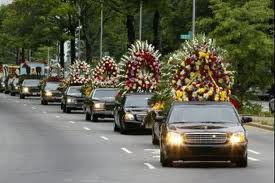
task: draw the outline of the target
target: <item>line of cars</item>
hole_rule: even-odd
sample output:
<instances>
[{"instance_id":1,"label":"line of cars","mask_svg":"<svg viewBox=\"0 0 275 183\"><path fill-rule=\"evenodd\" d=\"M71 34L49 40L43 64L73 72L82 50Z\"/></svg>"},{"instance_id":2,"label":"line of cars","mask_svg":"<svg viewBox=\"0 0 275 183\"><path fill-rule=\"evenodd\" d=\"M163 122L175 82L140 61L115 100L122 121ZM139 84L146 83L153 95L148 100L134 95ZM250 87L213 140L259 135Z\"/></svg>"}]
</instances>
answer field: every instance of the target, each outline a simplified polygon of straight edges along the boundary
<instances>
[{"instance_id":1,"label":"line of cars","mask_svg":"<svg viewBox=\"0 0 275 183\"><path fill-rule=\"evenodd\" d=\"M19 88L18 92L21 99L30 96L40 96L41 100L41 104L45 105L51 102L61 102L61 108L65 113L69 113L73 110L83 110L87 121L97 122L101 118L114 118L114 131L119 131L123 134L127 134L138 129L152 130L152 143L160 146L160 163L165 167L173 166L173 161L211 161L213 160L230 161L240 167L247 167L247 147L248 143L247 134L243 124L253 121L250 117L240 117L237 111L231 103L227 102L175 102L171 105L168 114L163 116L157 115L152 127L144 123L145 116L152 110L149 104L150 99L153 97L154 93L129 93L124 95L120 101L116 100L119 90L115 88L97 88L93 90L89 96L85 97L82 95L81 86L70 86L62 93L60 90L58 82L47 82L45 87L41 88L39 84L39 80L29 79L25 79Z\"/></svg>"}]
</instances>

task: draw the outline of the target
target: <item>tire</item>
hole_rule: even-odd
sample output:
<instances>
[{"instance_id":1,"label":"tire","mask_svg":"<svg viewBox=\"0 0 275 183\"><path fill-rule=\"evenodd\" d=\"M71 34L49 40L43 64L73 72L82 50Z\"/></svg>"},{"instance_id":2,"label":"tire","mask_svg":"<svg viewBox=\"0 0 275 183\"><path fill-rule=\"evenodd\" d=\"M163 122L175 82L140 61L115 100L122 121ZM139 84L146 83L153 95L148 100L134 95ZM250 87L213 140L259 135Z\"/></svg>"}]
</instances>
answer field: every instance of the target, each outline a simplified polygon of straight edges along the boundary
<instances>
[{"instance_id":1,"label":"tire","mask_svg":"<svg viewBox=\"0 0 275 183\"><path fill-rule=\"evenodd\" d=\"M65 107L65 112L67 113L71 113L71 109L67 107Z\"/></svg>"},{"instance_id":2,"label":"tire","mask_svg":"<svg viewBox=\"0 0 275 183\"><path fill-rule=\"evenodd\" d=\"M155 145L159 145L159 139L157 139L155 134L153 130L152 131L152 144Z\"/></svg>"},{"instance_id":3,"label":"tire","mask_svg":"<svg viewBox=\"0 0 275 183\"><path fill-rule=\"evenodd\" d=\"M12 92L9 94L12 96L16 96L16 94Z\"/></svg>"},{"instance_id":4,"label":"tire","mask_svg":"<svg viewBox=\"0 0 275 183\"><path fill-rule=\"evenodd\" d=\"M129 130L128 132L128 128L127 130L126 128L120 120L120 133L125 135L128 134Z\"/></svg>"},{"instance_id":5,"label":"tire","mask_svg":"<svg viewBox=\"0 0 275 183\"><path fill-rule=\"evenodd\" d=\"M172 167L173 165L173 161L169 160L169 158L166 158L163 152L162 151L161 149L160 154L160 162L163 168L164 167Z\"/></svg>"},{"instance_id":6,"label":"tire","mask_svg":"<svg viewBox=\"0 0 275 183\"><path fill-rule=\"evenodd\" d=\"M114 121L114 132L118 132L120 129Z\"/></svg>"},{"instance_id":7,"label":"tire","mask_svg":"<svg viewBox=\"0 0 275 183\"><path fill-rule=\"evenodd\" d=\"M237 167L243 168L247 167L248 164L247 155L245 157L236 161L235 162Z\"/></svg>"},{"instance_id":8,"label":"tire","mask_svg":"<svg viewBox=\"0 0 275 183\"><path fill-rule=\"evenodd\" d=\"M63 113L66 113L66 106L63 105L62 109Z\"/></svg>"},{"instance_id":9,"label":"tire","mask_svg":"<svg viewBox=\"0 0 275 183\"><path fill-rule=\"evenodd\" d=\"M92 121L94 122L98 122L98 116L94 115L91 115Z\"/></svg>"},{"instance_id":10,"label":"tire","mask_svg":"<svg viewBox=\"0 0 275 183\"><path fill-rule=\"evenodd\" d=\"M91 116L87 111L86 114L85 120L87 121L91 121Z\"/></svg>"},{"instance_id":11,"label":"tire","mask_svg":"<svg viewBox=\"0 0 275 183\"><path fill-rule=\"evenodd\" d=\"M25 96L21 94L20 95L20 99L25 99Z\"/></svg>"}]
</instances>

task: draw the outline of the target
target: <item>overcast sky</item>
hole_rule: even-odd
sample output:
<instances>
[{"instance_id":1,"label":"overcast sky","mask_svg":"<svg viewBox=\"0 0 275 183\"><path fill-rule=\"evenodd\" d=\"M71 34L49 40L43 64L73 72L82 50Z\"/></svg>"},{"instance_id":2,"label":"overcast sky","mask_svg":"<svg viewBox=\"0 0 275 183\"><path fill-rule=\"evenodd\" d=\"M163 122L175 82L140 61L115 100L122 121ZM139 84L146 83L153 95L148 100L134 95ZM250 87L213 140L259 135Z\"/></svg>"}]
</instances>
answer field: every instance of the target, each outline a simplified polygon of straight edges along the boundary
<instances>
[{"instance_id":1,"label":"overcast sky","mask_svg":"<svg viewBox=\"0 0 275 183\"><path fill-rule=\"evenodd\" d=\"M13 0L0 0L0 4L7 4L11 2Z\"/></svg>"}]
</instances>

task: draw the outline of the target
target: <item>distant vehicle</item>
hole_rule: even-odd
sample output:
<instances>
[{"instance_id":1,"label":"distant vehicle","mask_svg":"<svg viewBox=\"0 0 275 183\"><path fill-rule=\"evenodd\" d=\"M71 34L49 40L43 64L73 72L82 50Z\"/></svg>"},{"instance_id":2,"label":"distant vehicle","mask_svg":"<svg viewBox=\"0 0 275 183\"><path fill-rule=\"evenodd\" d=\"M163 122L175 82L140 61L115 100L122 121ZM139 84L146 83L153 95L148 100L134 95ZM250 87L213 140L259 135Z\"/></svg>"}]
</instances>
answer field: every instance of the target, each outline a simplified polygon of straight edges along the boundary
<instances>
[{"instance_id":1,"label":"distant vehicle","mask_svg":"<svg viewBox=\"0 0 275 183\"><path fill-rule=\"evenodd\" d=\"M91 95L85 99L84 106L84 111L86 115L86 120L89 121L91 120L95 122L98 121L98 118L113 118L113 111L115 107L115 96L117 95L118 91L118 89L114 88L98 88L92 91L91 94Z\"/></svg>"},{"instance_id":2,"label":"distant vehicle","mask_svg":"<svg viewBox=\"0 0 275 183\"><path fill-rule=\"evenodd\" d=\"M20 79L17 78L13 79L13 80L10 84L10 95L12 96L16 96L14 95L19 94L19 89L20 87L19 80Z\"/></svg>"},{"instance_id":3,"label":"distant vehicle","mask_svg":"<svg viewBox=\"0 0 275 183\"><path fill-rule=\"evenodd\" d=\"M11 90L11 85L13 81L14 80L10 78L6 78L8 79L5 81L5 89L4 93L7 94L9 94Z\"/></svg>"},{"instance_id":4,"label":"distant vehicle","mask_svg":"<svg viewBox=\"0 0 275 183\"><path fill-rule=\"evenodd\" d=\"M247 167L247 146L248 142L245 128L243 127L243 123L247 123L252 121L252 118L248 117L244 117L240 118L235 108L228 102L174 102L172 105L167 116L158 118L156 122L160 125L153 130L160 143L160 161L163 166L172 166L173 161L183 160L184 161L230 161L240 167Z\"/></svg>"},{"instance_id":5,"label":"distant vehicle","mask_svg":"<svg viewBox=\"0 0 275 183\"><path fill-rule=\"evenodd\" d=\"M272 113L274 113L274 98L272 98L269 102L269 108Z\"/></svg>"},{"instance_id":6,"label":"distant vehicle","mask_svg":"<svg viewBox=\"0 0 275 183\"><path fill-rule=\"evenodd\" d=\"M61 102L62 96L62 92L59 90L60 82L46 82L46 84L44 88L41 88L41 103L42 105L46 105L50 102Z\"/></svg>"},{"instance_id":7,"label":"distant vehicle","mask_svg":"<svg viewBox=\"0 0 275 183\"><path fill-rule=\"evenodd\" d=\"M70 113L72 109L73 110L83 110L84 98L81 91L81 86L71 86L69 87L68 87L63 96L61 102L61 109L66 113Z\"/></svg>"},{"instance_id":8,"label":"distant vehicle","mask_svg":"<svg viewBox=\"0 0 275 183\"><path fill-rule=\"evenodd\" d=\"M20 87L19 92L20 99L24 99L27 96L40 96L40 90L39 86L40 84L40 80L36 79L25 79Z\"/></svg>"},{"instance_id":9,"label":"distant vehicle","mask_svg":"<svg viewBox=\"0 0 275 183\"><path fill-rule=\"evenodd\" d=\"M3 80L0 80L0 91L1 93L4 92L5 88L5 84Z\"/></svg>"},{"instance_id":10,"label":"distant vehicle","mask_svg":"<svg viewBox=\"0 0 275 183\"><path fill-rule=\"evenodd\" d=\"M129 93L124 96L121 103L117 103L115 108L114 111L114 116L115 120L114 125L114 131L119 131L123 134L128 134L129 130L140 129L147 129L144 125L143 121L148 112L150 108L148 104L148 100L150 100L154 94L150 93Z\"/></svg>"}]
</instances>

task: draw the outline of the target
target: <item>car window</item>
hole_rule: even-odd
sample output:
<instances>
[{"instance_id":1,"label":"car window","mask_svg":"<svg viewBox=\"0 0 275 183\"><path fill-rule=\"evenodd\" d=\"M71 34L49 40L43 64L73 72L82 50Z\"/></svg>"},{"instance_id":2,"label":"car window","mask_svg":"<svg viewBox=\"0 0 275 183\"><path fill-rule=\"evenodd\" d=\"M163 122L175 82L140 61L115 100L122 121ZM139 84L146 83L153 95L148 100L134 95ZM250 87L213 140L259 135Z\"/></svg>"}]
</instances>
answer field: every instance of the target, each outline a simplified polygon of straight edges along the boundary
<instances>
[{"instance_id":1,"label":"car window","mask_svg":"<svg viewBox=\"0 0 275 183\"><path fill-rule=\"evenodd\" d=\"M116 94L117 96L118 90L95 90L95 92L93 92L92 98L95 99L107 99L105 98L115 99Z\"/></svg>"},{"instance_id":2,"label":"car window","mask_svg":"<svg viewBox=\"0 0 275 183\"><path fill-rule=\"evenodd\" d=\"M46 83L45 91L46 90L57 90L59 86L60 83L57 83L50 82Z\"/></svg>"},{"instance_id":3,"label":"car window","mask_svg":"<svg viewBox=\"0 0 275 183\"><path fill-rule=\"evenodd\" d=\"M23 85L26 86L38 86L40 81L38 80L24 80Z\"/></svg>"},{"instance_id":4,"label":"car window","mask_svg":"<svg viewBox=\"0 0 275 183\"><path fill-rule=\"evenodd\" d=\"M69 88L67 93L71 94L80 93L81 93L81 87L71 87Z\"/></svg>"},{"instance_id":5,"label":"car window","mask_svg":"<svg viewBox=\"0 0 275 183\"><path fill-rule=\"evenodd\" d=\"M168 121L169 123L178 122L220 122L233 123L237 123L238 121L238 117L235 111L232 106L212 105L187 105L183 106L177 106L173 107Z\"/></svg>"},{"instance_id":6,"label":"car window","mask_svg":"<svg viewBox=\"0 0 275 183\"><path fill-rule=\"evenodd\" d=\"M126 97L124 105L126 107L148 107L148 100L152 98L153 95L130 95Z\"/></svg>"}]
</instances>

